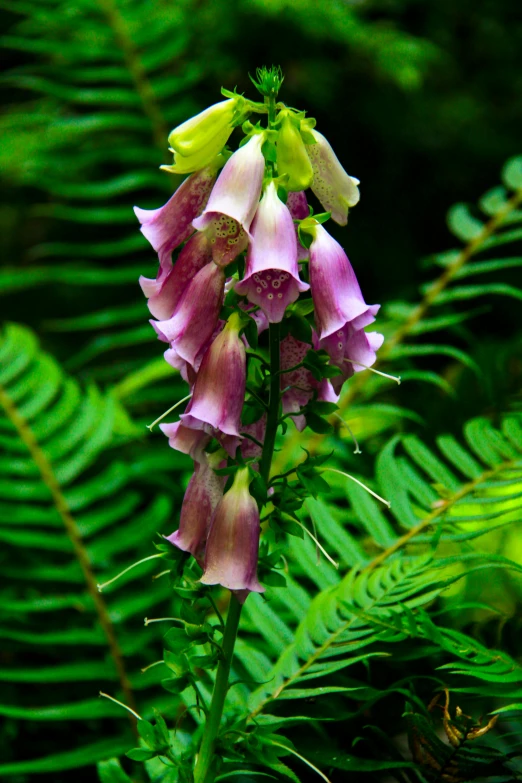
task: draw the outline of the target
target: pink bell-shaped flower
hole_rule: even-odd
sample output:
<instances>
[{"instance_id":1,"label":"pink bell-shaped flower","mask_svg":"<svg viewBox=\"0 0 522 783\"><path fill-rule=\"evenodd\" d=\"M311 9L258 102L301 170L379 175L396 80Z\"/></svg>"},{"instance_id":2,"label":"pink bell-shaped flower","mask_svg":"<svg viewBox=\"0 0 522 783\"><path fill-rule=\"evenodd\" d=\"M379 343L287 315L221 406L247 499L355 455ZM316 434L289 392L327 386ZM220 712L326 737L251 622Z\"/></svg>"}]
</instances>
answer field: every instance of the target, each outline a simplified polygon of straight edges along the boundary
<instances>
[{"instance_id":1,"label":"pink bell-shaped flower","mask_svg":"<svg viewBox=\"0 0 522 783\"><path fill-rule=\"evenodd\" d=\"M310 210L304 190L297 192L289 192L288 195L286 205L290 212L292 219L301 221L309 216ZM298 261L308 260L309 256L309 251L300 242L298 234L298 226L294 223L297 241Z\"/></svg>"},{"instance_id":2,"label":"pink bell-shaped flower","mask_svg":"<svg viewBox=\"0 0 522 783\"><path fill-rule=\"evenodd\" d=\"M283 391L282 398L282 406L283 414L296 413L292 418L298 431L303 431L306 425L305 415L298 412L312 399L315 392L319 401L337 402L338 397L328 378L318 382L306 367L300 367L290 372L283 372L290 368L295 367L302 362L308 351L312 349L312 345L299 340L289 334L281 341L280 350L281 377L280 386ZM318 347L317 338L314 332L314 348Z\"/></svg>"},{"instance_id":3,"label":"pink bell-shaped flower","mask_svg":"<svg viewBox=\"0 0 522 783\"><path fill-rule=\"evenodd\" d=\"M350 333L345 337L347 329L341 331L327 340L338 338L337 349L331 360L341 369L342 375L333 377L332 384L335 391L339 393L344 382L354 374L372 366L376 360L376 351L383 345L384 338L382 334L375 332L366 333L363 329Z\"/></svg>"},{"instance_id":4,"label":"pink bell-shaped flower","mask_svg":"<svg viewBox=\"0 0 522 783\"><path fill-rule=\"evenodd\" d=\"M200 463L205 460L204 450L210 440L210 435L200 430L196 430L183 426L182 422L179 421L174 423L160 424L160 429L169 438L169 446L174 449L190 456L195 462Z\"/></svg>"},{"instance_id":5,"label":"pink bell-shaped flower","mask_svg":"<svg viewBox=\"0 0 522 783\"><path fill-rule=\"evenodd\" d=\"M154 280L141 276L139 282L144 294L148 299L149 312L156 318L162 320L171 318L182 295L195 275L212 260L212 256L209 242L204 234L196 233L188 241L182 250L173 266L167 269L160 266L157 278Z\"/></svg>"},{"instance_id":6,"label":"pink bell-shaped flower","mask_svg":"<svg viewBox=\"0 0 522 783\"><path fill-rule=\"evenodd\" d=\"M212 262L207 264L197 273L185 290L181 297L174 313L169 320L150 321L160 339L170 344L180 358L193 365L199 353L212 334L216 326L223 300L225 280L224 270Z\"/></svg>"},{"instance_id":7,"label":"pink bell-shaped flower","mask_svg":"<svg viewBox=\"0 0 522 783\"><path fill-rule=\"evenodd\" d=\"M380 305L367 305L364 300L353 269L342 247L328 233L322 225L311 219L305 230L314 236L310 248L310 262L309 267L311 288L318 336L321 341L342 329L348 324L352 332L363 328L373 322Z\"/></svg>"},{"instance_id":8,"label":"pink bell-shaped flower","mask_svg":"<svg viewBox=\"0 0 522 783\"><path fill-rule=\"evenodd\" d=\"M161 268L170 269L172 251L189 237L193 232L192 222L203 210L211 192L215 179L215 168L207 167L189 176L180 186L164 206L154 210L146 210L134 206L134 211L141 225L141 231L158 254Z\"/></svg>"},{"instance_id":9,"label":"pink bell-shaped flower","mask_svg":"<svg viewBox=\"0 0 522 783\"><path fill-rule=\"evenodd\" d=\"M236 293L246 296L250 302L259 306L267 316L269 322L276 323L283 319L286 308L298 298L300 293L309 289L309 285L300 281L297 263L297 244L294 224L289 210L278 197L276 185L272 179L267 185L255 216L251 229L252 239L248 249L245 276L235 287Z\"/></svg>"},{"instance_id":10,"label":"pink bell-shaped flower","mask_svg":"<svg viewBox=\"0 0 522 783\"><path fill-rule=\"evenodd\" d=\"M229 263L246 248L249 236L248 232L259 202L265 166L265 160L261 150L265 137L264 132L255 135L243 146L232 155L223 168L213 189L204 212L197 219L193 220L193 226L199 231L204 231L210 239L214 261L222 266Z\"/></svg>"},{"instance_id":11,"label":"pink bell-shaped flower","mask_svg":"<svg viewBox=\"0 0 522 783\"><path fill-rule=\"evenodd\" d=\"M236 473L232 486L216 507L212 520L205 551L204 573L200 581L205 584L219 584L231 590L245 590L257 592L265 591L257 578L257 568L260 532L260 522L258 506L249 491L250 478L248 468L240 468Z\"/></svg>"},{"instance_id":12,"label":"pink bell-shaped flower","mask_svg":"<svg viewBox=\"0 0 522 783\"><path fill-rule=\"evenodd\" d=\"M189 552L199 560L203 559L204 549L213 513L216 507L223 496L223 489L226 477L216 475L213 468L218 466L222 461L222 457L217 453L210 455L203 454L202 462L194 463L194 472L190 480L183 499L178 530L166 538L181 550Z\"/></svg>"},{"instance_id":13,"label":"pink bell-shaped flower","mask_svg":"<svg viewBox=\"0 0 522 783\"><path fill-rule=\"evenodd\" d=\"M359 180L348 175L340 163L327 139L313 128L309 131L317 143L306 146L313 170L313 179L311 188L325 210L331 213L332 219L340 225L346 225L349 207L353 207L358 203L360 196L358 188Z\"/></svg>"},{"instance_id":14,"label":"pink bell-shaped flower","mask_svg":"<svg viewBox=\"0 0 522 783\"><path fill-rule=\"evenodd\" d=\"M240 418L245 396L246 378L246 351L239 334L241 326L239 313L234 313L228 320L223 330L214 340L204 355L195 383L191 400L184 414L180 417L184 426L204 431L214 436L223 435L234 436L237 440L227 439L226 444L228 452L234 457L240 437Z\"/></svg>"}]
</instances>

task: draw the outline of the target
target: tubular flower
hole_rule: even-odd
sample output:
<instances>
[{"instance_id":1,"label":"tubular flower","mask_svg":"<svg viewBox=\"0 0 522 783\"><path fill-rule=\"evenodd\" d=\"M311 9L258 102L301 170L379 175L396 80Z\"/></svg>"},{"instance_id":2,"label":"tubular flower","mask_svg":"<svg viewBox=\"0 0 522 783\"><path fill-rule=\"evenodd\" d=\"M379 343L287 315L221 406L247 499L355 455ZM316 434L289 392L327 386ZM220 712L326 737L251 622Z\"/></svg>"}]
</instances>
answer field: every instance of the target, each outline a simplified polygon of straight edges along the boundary
<instances>
[{"instance_id":1,"label":"tubular flower","mask_svg":"<svg viewBox=\"0 0 522 783\"><path fill-rule=\"evenodd\" d=\"M257 577L257 566L260 531L259 511L256 503L249 491L250 478L248 468L240 468L236 473L232 486L217 506L212 519L205 552L204 572L200 581L205 584L219 584L231 590L245 590L263 593L264 589L259 583Z\"/></svg>"},{"instance_id":2,"label":"tubular flower","mask_svg":"<svg viewBox=\"0 0 522 783\"><path fill-rule=\"evenodd\" d=\"M382 334L375 332L366 333L362 328L353 332L345 339L346 328L333 337L338 337L337 351L332 361L341 369L342 375L333 377L332 384L335 391L339 392L343 383L355 373L372 366L376 360L376 352L382 345L384 338Z\"/></svg>"},{"instance_id":3,"label":"tubular flower","mask_svg":"<svg viewBox=\"0 0 522 783\"><path fill-rule=\"evenodd\" d=\"M305 194L302 190L301 192L289 192L286 204L290 212L292 219L301 221L309 216L310 210ZM310 251L301 244L299 237L297 224L295 224L295 228L297 243L298 257L298 261L308 260Z\"/></svg>"},{"instance_id":4,"label":"tubular flower","mask_svg":"<svg viewBox=\"0 0 522 783\"><path fill-rule=\"evenodd\" d=\"M277 167L279 175L288 175L284 185L288 191L304 191L311 185L314 175L311 162L297 124L298 120L292 118L292 114L288 111L283 110L280 114L281 120L281 126L278 133L277 142Z\"/></svg>"},{"instance_id":5,"label":"tubular flower","mask_svg":"<svg viewBox=\"0 0 522 783\"><path fill-rule=\"evenodd\" d=\"M300 367L290 372L283 372L303 362L308 351L312 349L312 345L298 340L289 334L281 341L280 352L281 367L282 371L280 385L283 391L282 398L282 404L283 414L296 413L292 418L298 431L303 431L306 425L306 416L298 412L313 398L315 392L318 400L332 402L336 402L338 398L329 380L324 378L321 382L317 381L306 367ZM317 339L315 334L314 342L317 346Z\"/></svg>"},{"instance_id":6,"label":"tubular flower","mask_svg":"<svg viewBox=\"0 0 522 783\"><path fill-rule=\"evenodd\" d=\"M223 330L215 339L205 353L194 386L192 398L184 414L180 417L184 426L204 431L212 435L229 435L235 438L226 440L227 449L233 457L240 438L240 417L245 395L246 379L246 354L244 345L239 336L240 316L235 312L229 319Z\"/></svg>"},{"instance_id":7,"label":"tubular flower","mask_svg":"<svg viewBox=\"0 0 522 783\"><path fill-rule=\"evenodd\" d=\"M222 462L222 458L218 452L211 455L203 454L203 459L199 462L194 464L194 472L187 487L182 504L179 528L166 539L181 550L189 552L199 560L203 559L204 549L213 513L217 505L223 496L223 488L227 478L216 475L213 468L218 466Z\"/></svg>"},{"instance_id":8,"label":"tubular flower","mask_svg":"<svg viewBox=\"0 0 522 783\"><path fill-rule=\"evenodd\" d=\"M173 423L161 424L160 429L169 438L169 446L175 450L188 455L197 463L201 463L206 459L204 451L210 440L210 436L201 430L194 430L184 426L180 421Z\"/></svg>"},{"instance_id":9,"label":"tubular flower","mask_svg":"<svg viewBox=\"0 0 522 783\"><path fill-rule=\"evenodd\" d=\"M211 262L202 268L195 276L185 290L181 297L174 313L170 319L150 322L162 340L169 343L181 359L193 365L198 354L211 336L216 326L223 299L225 280L224 270Z\"/></svg>"},{"instance_id":10,"label":"tubular flower","mask_svg":"<svg viewBox=\"0 0 522 783\"><path fill-rule=\"evenodd\" d=\"M220 174L211 194L204 212L197 219L193 220L193 226L199 231L204 231L210 239L214 261L221 265L225 265L231 261L246 248L249 236L248 232L259 202L265 165L265 160L261 150L265 137L264 132L255 135L230 157Z\"/></svg>"},{"instance_id":11,"label":"tubular flower","mask_svg":"<svg viewBox=\"0 0 522 783\"><path fill-rule=\"evenodd\" d=\"M247 296L250 302L259 306L267 316L269 322L276 323L282 321L287 306L295 301L301 292L308 290L309 285L300 281L297 263L297 246L295 230L291 215L288 209L278 197L276 186L272 179L267 186L256 213L252 227L252 239L248 249L245 276L235 287L236 293Z\"/></svg>"},{"instance_id":12,"label":"tubular flower","mask_svg":"<svg viewBox=\"0 0 522 783\"><path fill-rule=\"evenodd\" d=\"M193 232L192 222L202 211L206 204L215 180L216 169L207 167L187 178L164 206L154 210L145 210L134 206L134 211L141 225L141 232L150 243L159 256L160 266L168 271L171 265L171 259L172 251L189 237Z\"/></svg>"},{"instance_id":13,"label":"tubular flower","mask_svg":"<svg viewBox=\"0 0 522 783\"><path fill-rule=\"evenodd\" d=\"M310 281L318 335L323 344L324 339L343 329L348 324L352 332L363 328L374 321L380 305L368 306L364 300L353 269L343 249L328 233L324 227L311 219L306 231L312 233L313 239L310 248ZM328 350L327 344L322 345Z\"/></svg>"},{"instance_id":14,"label":"tubular flower","mask_svg":"<svg viewBox=\"0 0 522 783\"><path fill-rule=\"evenodd\" d=\"M184 292L195 275L212 260L212 256L208 239L202 233L196 233L189 240L182 250L173 266L167 270L161 266L156 280L149 279L141 276L139 282L144 294L148 299L149 312L156 318L162 320L171 318Z\"/></svg>"},{"instance_id":15,"label":"tubular flower","mask_svg":"<svg viewBox=\"0 0 522 783\"><path fill-rule=\"evenodd\" d=\"M239 104L245 101L238 95L237 98L233 98L216 103L178 126L171 132L168 138L169 144L176 152L185 157L194 156L224 135L224 140L220 147L216 149L215 155L222 149L233 130L233 121Z\"/></svg>"},{"instance_id":16,"label":"tubular flower","mask_svg":"<svg viewBox=\"0 0 522 783\"><path fill-rule=\"evenodd\" d=\"M313 170L313 180L311 186L312 190L326 211L331 212L332 219L340 225L346 225L349 207L353 207L358 203L360 196L358 188L359 180L348 175L343 168L326 138L314 129L310 129L309 131L317 143L306 145Z\"/></svg>"}]
</instances>

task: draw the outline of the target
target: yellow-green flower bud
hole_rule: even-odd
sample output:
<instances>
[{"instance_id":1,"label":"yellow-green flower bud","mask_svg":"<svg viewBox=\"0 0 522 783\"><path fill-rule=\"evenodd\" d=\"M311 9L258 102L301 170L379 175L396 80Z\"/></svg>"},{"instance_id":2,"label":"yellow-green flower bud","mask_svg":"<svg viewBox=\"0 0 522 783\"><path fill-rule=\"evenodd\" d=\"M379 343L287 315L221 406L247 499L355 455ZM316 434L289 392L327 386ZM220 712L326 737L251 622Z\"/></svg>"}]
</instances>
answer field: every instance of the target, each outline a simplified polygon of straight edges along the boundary
<instances>
[{"instance_id":1,"label":"yellow-green flower bud","mask_svg":"<svg viewBox=\"0 0 522 783\"><path fill-rule=\"evenodd\" d=\"M176 152L185 157L191 157L198 154L201 150L206 149L211 145L216 149L215 154L219 153L233 130L232 123L239 103L244 101L239 95L237 98L231 98L213 105L180 125L171 132L168 139L170 145Z\"/></svg>"},{"instance_id":2,"label":"yellow-green flower bud","mask_svg":"<svg viewBox=\"0 0 522 783\"><path fill-rule=\"evenodd\" d=\"M280 116L281 120L281 126L278 133L277 142L277 168L279 176L288 175L284 185L287 190L295 192L306 190L311 184L313 177L312 166L298 126L289 112L282 112Z\"/></svg>"},{"instance_id":3,"label":"yellow-green flower bud","mask_svg":"<svg viewBox=\"0 0 522 783\"><path fill-rule=\"evenodd\" d=\"M216 170L226 161L221 154L229 135L228 131L222 131L218 136L214 137L210 143L196 153L190 156L184 156L173 150L174 154L174 161L172 166L162 166L163 169L175 174L188 174L199 170L207 166L215 163Z\"/></svg>"}]
</instances>

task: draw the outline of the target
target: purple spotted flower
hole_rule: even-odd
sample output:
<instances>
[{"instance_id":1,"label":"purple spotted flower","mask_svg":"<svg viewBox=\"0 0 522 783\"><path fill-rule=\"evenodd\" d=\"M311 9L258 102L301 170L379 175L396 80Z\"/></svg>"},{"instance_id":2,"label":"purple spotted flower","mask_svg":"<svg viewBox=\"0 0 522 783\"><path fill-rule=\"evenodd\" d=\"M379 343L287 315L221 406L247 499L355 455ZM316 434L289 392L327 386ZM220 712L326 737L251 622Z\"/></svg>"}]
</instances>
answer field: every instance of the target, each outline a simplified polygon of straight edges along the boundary
<instances>
[{"instance_id":1,"label":"purple spotted flower","mask_svg":"<svg viewBox=\"0 0 522 783\"><path fill-rule=\"evenodd\" d=\"M282 392L282 408L284 414L295 414L292 418L298 431L302 431L306 425L305 415L298 412L313 398L315 392L319 401L337 402L338 396L329 380L325 378L319 383L306 367L299 367L289 372L282 372L280 384ZM301 364L307 353L312 347L317 348L317 336L313 335L314 345L298 340L289 333L281 342L280 350L281 370L286 371Z\"/></svg>"},{"instance_id":2,"label":"purple spotted flower","mask_svg":"<svg viewBox=\"0 0 522 783\"><path fill-rule=\"evenodd\" d=\"M172 251L186 240L193 232L192 222L204 209L215 181L215 169L208 167L194 173L185 180L164 206L154 210L146 210L134 206L134 211L141 225L141 230L159 256L160 266L167 271L170 269Z\"/></svg>"},{"instance_id":3,"label":"purple spotted flower","mask_svg":"<svg viewBox=\"0 0 522 783\"><path fill-rule=\"evenodd\" d=\"M201 430L195 430L183 425L181 421L173 423L161 424L160 428L169 440L169 446L175 450L188 455L197 463L203 462L205 458L204 450L210 440L211 436Z\"/></svg>"},{"instance_id":4,"label":"purple spotted flower","mask_svg":"<svg viewBox=\"0 0 522 783\"><path fill-rule=\"evenodd\" d=\"M199 353L212 334L216 326L223 300L225 280L225 274L222 268L212 262L205 265L195 276L185 290L171 318L166 320L156 321L150 321L161 340L169 343L181 359L193 365Z\"/></svg>"},{"instance_id":5,"label":"purple spotted flower","mask_svg":"<svg viewBox=\"0 0 522 783\"><path fill-rule=\"evenodd\" d=\"M346 225L349 207L353 207L358 203L360 196L358 188L359 180L348 175L340 163L328 141L324 136L311 128L310 132L317 143L306 146L312 166L313 172L312 190L326 211L331 212L332 219L340 225Z\"/></svg>"},{"instance_id":6,"label":"purple spotted flower","mask_svg":"<svg viewBox=\"0 0 522 783\"><path fill-rule=\"evenodd\" d=\"M273 180L267 184L251 228L252 239L248 249L245 276L235 287L236 293L246 296L250 302L259 306L267 316L269 322L276 323L282 321L287 306L295 301L301 292L308 290L309 285L300 281L297 263L297 245L295 229L289 209L278 197L276 186Z\"/></svg>"},{"instance_id":7,"label":"purple spotted flower","mask_svg":"<svg viewBox=\"0 0 522 783\"><path fill-rule=\"evenodd\" d=\"M151 313L155 318L162 320L171 318L181 297L195 275L212 260L212 256L209 242L204 234L196 233L188 241L179 255L174 265L167 269L160 266L157 278L154 280L141 276L139 281L143 291L148 300L148 306Z\"/></svg>"},{"instance_id":8,"label":"purple spotted flower","mask_svg":"<svg viewBox=\"0 0 522 783\"><path fill-rule=\"evenodd\" d=\"M180 417L183 425L190 428L204 431L214 436L227 435L233 438L227 438L224 444L230 454L234 456L240 437L240 417L245 395L246 379L246 354L244 344L239 336L240 324L240 316L235 312L229 319L223 330L215 339L205 353L195 381L192 397L185 413Z\"/></svg>"},{"instance_id":9,"label":"purple spotted flower","mask_svg":"<svg viewBox=\"0 0 522 783\"><path fill-rule=\"evenodd\" d=\"M312 221L308 229L313 237L310 249L310 281L318 335L322 346L330 352L330 341L325 340L348 325L351 333L361 329L373 322L380 305L367 305L364 300L353 269L342 247L328 233L322 225Z\"/></svg>"},{"instance_id":10,"label":"purple spotted flower","mask_svg":"<svg viewBox=\"0 0 522 783\"><path fill-rule=\"evenodd\" d=\"M289 192L286 205L289 210L293 220L303 220L309 216L310 210L304 190L298 192ZM294 224L296 233L298 257L298 261L302 261L309 258L309 250L303 246L299 240L297 224Z\"/></svg>"},{"instance_id":11,"label":"purple spotted flower","mask_svg":"<svg viewBox=\"0 0 522 783\"><path fill-rule=\"evenodd\" d=\"M213 513L216 507L223 496L223 490L226 477L217 475L213 470L223 461L219 453L207 456L204 452L202 460L194 463L194 472L190 480L183 499L178 530L166 538L181 550L189 552L200 561L203 561L204 549Z\"/></svg>"},{"instance_id":12,"label":"purple spotted flower","mask_svg":"<svg viewBox=\"0 0 522 783\"><path fill-rule=\"evenodd\" d=\"M261 150L265 137L263 133L255 135L243 146L232 155L223 168L213 189L204 212L197 219L193 220L193 226L199 231L204 231L210 239L214 261L223 266L229 263L246 248L249 236L249 229L257 208L260 196L265 166L265 160Z\"/></svg>"},{"instance_id":13,"label":"purple spotted flower","mask_svg":"<svg viewBox=\"0 0 522 783\"><path fill-rule=\"evenodd\" d=\"M211 585L218 584L232 590L261 592L265 591L257 578L257 567L260 531L259 507L249 491L250 478L248 468L240 468L236 473L232 486L216 507L212 520L205 551L204 572L200 582Z\"/></svg>"},{"instance_id":14,"label":"purple spotted flower","mask_svg":"<svg viewBox=\"0 0 522 783\"><path fill-rule=\"evenodd\" d=\"M332 358L332 363L336 365L341 369L342 375L333 377L332 384L335 391L339 393L343 383L355 373L372 366L376 360L376 352L382 345L384 338L382 334L375 332L366 333L363 328L351 333L346 327L335 335L331 336L328 340L338 339L334 350L330 354Z\"/></svg>"}]
</instances>

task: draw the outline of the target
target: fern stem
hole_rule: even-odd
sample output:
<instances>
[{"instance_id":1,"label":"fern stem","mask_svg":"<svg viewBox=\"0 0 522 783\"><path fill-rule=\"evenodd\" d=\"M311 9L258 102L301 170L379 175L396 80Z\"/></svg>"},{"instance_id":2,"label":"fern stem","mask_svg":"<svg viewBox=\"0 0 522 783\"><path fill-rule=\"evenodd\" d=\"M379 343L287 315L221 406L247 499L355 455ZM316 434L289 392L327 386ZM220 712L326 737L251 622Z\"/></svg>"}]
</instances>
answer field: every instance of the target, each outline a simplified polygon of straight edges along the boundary
<instances>
[{"instance_id":1,"label":"fern stem","mask_svg":"<svg viewBox=\"0 0 522 783\"><path fill-rule=\"evenodd\" d=\"M419 523L398 539L389 547L376 557L366 566L364 570L371 570L380 565L389 557L408 543L427 528L432 525L435 520L446 512L460 500L464 498L472 492L481 484L493 477L500 472L504 471L512 466L513 461L507 461L497 466L493 469L485 472L472 481L466 484L448 500L443 501L442 505L436 509Z\"/></svg>"},{"instance_id":2,"label":"fern stem","mask_svg":"<svg viewBox=\"0 0 522 783\"><path fill-rule=\"evenodd\" d=\"M144 112L151 123L152 133L155 144L161 152L165 155L168 130L166 122L136 48L130 36L124 19L118 8L116 0L97 0L106 16L119 46L122 51L124 58L137 92L141 100Z\"/></svg>"},{"instance_id":3,"label":"fern stem","mask_svg":"<svg viewBox=\"0 0 522 783\"><path fill-rule=\"evenodd\" d=\"M111 654L115 664L122 690L129 708L135 711L135 702L131 686L126 671L121 650L105 603L98 590L96 581L87 552L77 525L55 475L51 464L27 422L21 415L5 389L0 384L0 404L28 450L38 469L43 482L49 490L56 508L61 518L78 560L85 580L88 592L93 602Z\"/></svg>"},{"instance_id":4,"label":"fern stem","mask_svg":"<svg viewBox=\"0 0 522 783\"><path fill-rule=\"evenodd\" d=\"M417 525L400 538L391 546L368 564L364 570L371 570L380 565L390 556L428 527L440 516L447 511L457 502L472 492L482 483L513 466L513 460L509 460L483 473L478 477L465 485L451 498L444 502L444 505L436 509ZM316 648L310 656L292 676L282 682L272 693L265 697L249 716L249 720L253 720L258 714L262 712L267 703L276 700L283 691L301 678L316 661L322 657L350 627L357 617L354 616L345 622L328 637L323 644ZM371 604L365 608L366 612L374 604Z\"/></svg>"},{"instance_id":5,"label":"fern stem","mask_svg":"<svg viewBox=\"0 0 522 783\"><path fill-rule=\"evenodd\" d=\"M225 700L228 689L228 681L230 669L239 623L242 606L232 592L222 645L223 656L219 662L210 706L194 771L194 783L210 783L209 774L214 754L215 745L218 735Z\"/></svg>"}]
</instances>

